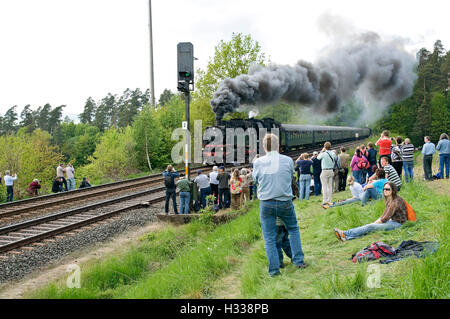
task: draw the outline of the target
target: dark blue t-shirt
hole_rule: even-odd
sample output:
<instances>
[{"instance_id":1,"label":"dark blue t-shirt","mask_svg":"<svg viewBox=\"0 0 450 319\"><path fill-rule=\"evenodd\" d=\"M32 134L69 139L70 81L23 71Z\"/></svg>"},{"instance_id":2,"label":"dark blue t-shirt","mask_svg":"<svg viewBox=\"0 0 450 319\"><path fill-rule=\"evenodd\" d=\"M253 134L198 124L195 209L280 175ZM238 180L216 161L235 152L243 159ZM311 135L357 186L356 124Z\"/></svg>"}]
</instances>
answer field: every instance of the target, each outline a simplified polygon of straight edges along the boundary
<instances>
[{"instance_id":1,"label":"dark blue t-shirt","mask_svg":"<svg viewBox=\"0 0 450 319\"><path fill-rule=\"evenodd\" d=\"M377 151L377 150L372 148L368 150L368 155L369 153L368 160L370 165L376 165L377 163L376 157Z\"/></svg>"},{"instance_id":2,"label":"dark blue t-shirt","mask_svg":"<svg viewBox=\"0 0 450 319\"><path fill-rule=\"evenodd\" d=\"M299 160L298 162L297 160L297 165L300 174L311 174L311 167L313 163L311 160Z\"/></svg>"},{"instance_id":3,"label":"dark blue t-shirt","mask_svg":"<svg viewBox=\"0 0 450 319\"><path fill-rule=\"evenodd\" d=\"M313 165L312 163L313 170L313 174L316 176L320 176L320 175L322 171L321 164L321 160L317 159L318 158L314 158L312 159Z\"/></svg>"}]
</instances>

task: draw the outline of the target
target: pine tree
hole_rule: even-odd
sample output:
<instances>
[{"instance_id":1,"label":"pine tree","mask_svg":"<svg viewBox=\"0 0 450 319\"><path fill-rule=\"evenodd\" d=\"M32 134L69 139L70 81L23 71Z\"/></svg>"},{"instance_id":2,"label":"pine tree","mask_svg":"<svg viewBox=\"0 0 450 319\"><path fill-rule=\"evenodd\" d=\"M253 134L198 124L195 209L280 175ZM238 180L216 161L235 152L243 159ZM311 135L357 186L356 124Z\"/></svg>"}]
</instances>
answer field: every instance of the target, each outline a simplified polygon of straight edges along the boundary
<instances>
[{"instance_id":1,"label":"pine tree","mask_svg":"<svg viewBox=\"0 0 450 319\"><path fill-rule=\"evenodd\" d=\"M96 108L96 104L92 97L89 97L86 102L85 104L83 113L79 114L79 118L81 123L88 124L92 124L92 122L95 116Z\"/></svg>"}]
</instances>

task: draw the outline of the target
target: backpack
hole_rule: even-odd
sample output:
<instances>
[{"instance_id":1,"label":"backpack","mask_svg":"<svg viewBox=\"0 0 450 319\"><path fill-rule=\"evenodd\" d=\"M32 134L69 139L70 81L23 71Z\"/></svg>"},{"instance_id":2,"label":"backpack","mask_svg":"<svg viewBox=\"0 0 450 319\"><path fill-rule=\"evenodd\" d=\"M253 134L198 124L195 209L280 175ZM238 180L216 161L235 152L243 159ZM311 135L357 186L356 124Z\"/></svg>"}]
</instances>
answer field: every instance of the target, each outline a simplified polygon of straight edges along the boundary
<instances>
[{"instance_id":1,"label":"backpack","mask_svg":"<svg viewBox=\"0 0 450 319\"><path fill-rule=\"evenodd\" d=\"M165 187L169 189L171 188L175 188L174 178L168 173L164 176L164 181Z\"/></svg>"},{"instance_id":2,"label":"backpack","mask_svg":"<svg viewBox=\"0 0 450 319\"><path fill-rule=\"evenodd\" d=\"M391 256L395 254L395 250L390 246L381 241L377 241L358 252L352 255L352 259L353 263L377 260L381 257Z\"/></svg>"},{"instance_id":3,"label":"backpack","mask_svg":"<svg viewBox=\"0 0 450 319\"><path fill-rule=\"evenodd\" d=\"M407 217L409 221L415 222L417 219L416 215L414 211L409 203L405 201L406 206L407 210Z\"/></svg>"},{"instance_id":4,"label":"backpack","mask_svg":"<svg viewBox=\"0 0 450 319\"><path fill-rule=\"evenodd\" d=\"M370 166L367 160L368 159L365 159L362 155L359 159L358 164L357 162L357 167L360 169L366 169Z\"/></svg>"}]
</instances>

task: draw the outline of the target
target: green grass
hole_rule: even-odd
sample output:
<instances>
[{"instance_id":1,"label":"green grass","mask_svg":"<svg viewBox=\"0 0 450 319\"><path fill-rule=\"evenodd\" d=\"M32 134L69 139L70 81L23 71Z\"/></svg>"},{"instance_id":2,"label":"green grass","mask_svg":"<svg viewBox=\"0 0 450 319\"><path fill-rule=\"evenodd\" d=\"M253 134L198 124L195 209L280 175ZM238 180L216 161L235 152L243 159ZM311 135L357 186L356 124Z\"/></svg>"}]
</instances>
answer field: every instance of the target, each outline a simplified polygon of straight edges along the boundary
<instances>
[{"instance_id":1,"label":"green grass","mask_svg":"<svg viewBox=\"0 0 450 319\"><path fill-rule=\"evenodd\" d=\"M207 290L202 288L206 282L211 282L216 279L230 268L236 260L236 256L261 236L257 210L255 204L249 213L229 223L215 227L210 221L200 219L189 224L176 227L170 226L160 231L150 233L140 238L138 242L126 251L116 256L108 258L97 264L82 265L81 270L81 289L71 289L67 288L63 279L31 293L27 297L50 299L59 298L161 298L165 297L178 298L184 295L201 296L209 294Z\"/></svg>"},{"instance_id":2,"label":"green grass","mask_svg":"<svg viewBox=\"0 0 450 319\"><path fill-rule=\"evenodd\" d=\"M303 270L296 270L288 260L287 266L278 278L270 278L267 273L267 261L262 240L259 245L246 259L241 271L241 289L239 297L248 298L449 298L449 250L448 246L450 197L434 194L421 182L405 185L400 193L415 209L418 219L416 223L408 222L397 230L371 233L364 237L346 242L340 242L334 237L333 228L337 227L345 230L375 221L382 214L384 207L383 201L376 201L364 207L357 203L325 210L319 207L321 198L313 197L307 202L296 202L296 210L300 227L305 260L311 266ZM360 264L353 264L350 259L352 254L372 243L380 240L396 247L404 240L410 239L420 241L439 241L442 247L434 254L422 259L407 259L382 266L376 262ZM371 264L379 265L381 272L381 288L367 288L366 281L369 274L367 267ZM338 194L335 199L344 198L350 194Z\"/></svg>"}]
</instances>

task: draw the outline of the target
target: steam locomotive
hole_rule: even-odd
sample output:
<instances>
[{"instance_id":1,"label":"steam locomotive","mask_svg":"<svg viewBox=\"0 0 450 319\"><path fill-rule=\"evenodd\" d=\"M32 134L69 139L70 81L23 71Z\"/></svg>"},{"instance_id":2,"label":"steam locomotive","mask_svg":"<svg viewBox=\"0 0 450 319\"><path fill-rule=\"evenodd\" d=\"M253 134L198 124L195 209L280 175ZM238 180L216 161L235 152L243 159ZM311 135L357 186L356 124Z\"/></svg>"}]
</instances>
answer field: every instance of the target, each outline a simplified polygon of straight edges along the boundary
<instances>
[{"instance_id":1,"label":"steam locomotive","mask_svg":"<svg viewBox=\"0 0 450 319\"><path fill-rule=\"evenodd\" d=\"M335 126L302 125L294 124L281 124L270 118L258 119L250 118L252 119L234 119L227 121L218 121L217 125L205 128L209 136L222 136L223 140L211 142L211 138L207 139L203 138L203 159L211 159L206 162L210 164L212 159L217 155L216 152L221 151L224 159L231 153L237 159L237 140L243 132L248 132L248 129L253 129L257 136L257 148L250 147L249 136L245 133L245 161L247 162L249 158L252 158L260 147L260 142L262 142L263 136L259 136L261 129L265 129L270 132L274 129L278 129L280 140L280 148L281 152L288 152L302 149L308 147L322 145L327 141L335 144L336 143L367 138L371 135L371 130L367 128L341 127ZM234 134L234 137L227 139L227 129L240 129L244 131L239 130L240 134ZM217 156L214 162L221 163L225 161L217 161Z\"/></svg>"}]
</instances>

